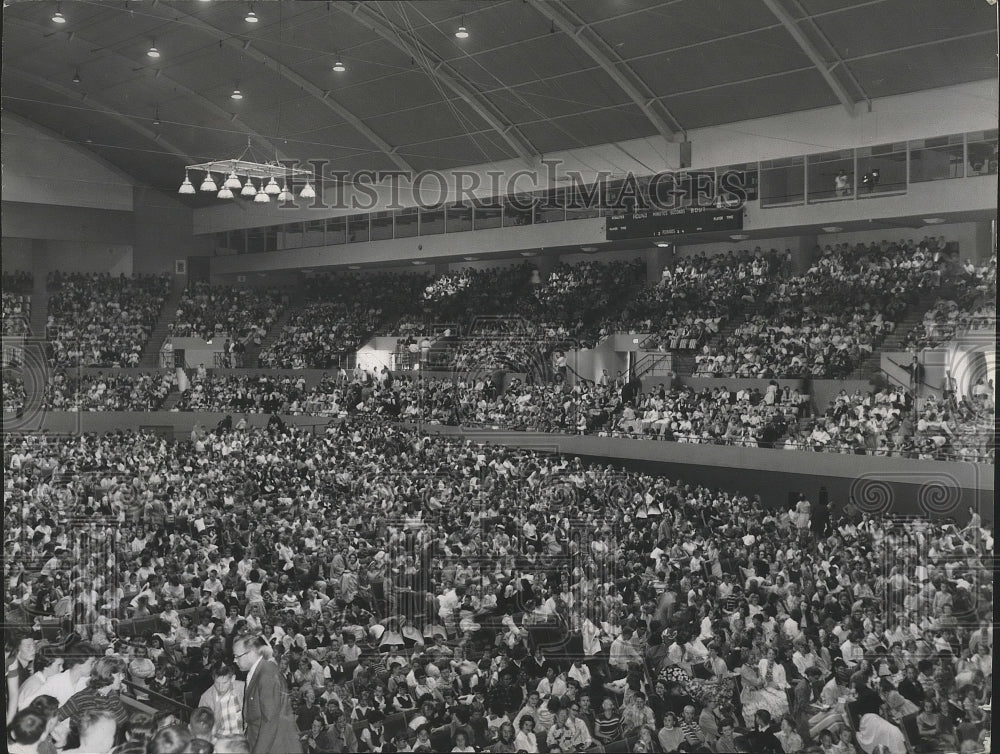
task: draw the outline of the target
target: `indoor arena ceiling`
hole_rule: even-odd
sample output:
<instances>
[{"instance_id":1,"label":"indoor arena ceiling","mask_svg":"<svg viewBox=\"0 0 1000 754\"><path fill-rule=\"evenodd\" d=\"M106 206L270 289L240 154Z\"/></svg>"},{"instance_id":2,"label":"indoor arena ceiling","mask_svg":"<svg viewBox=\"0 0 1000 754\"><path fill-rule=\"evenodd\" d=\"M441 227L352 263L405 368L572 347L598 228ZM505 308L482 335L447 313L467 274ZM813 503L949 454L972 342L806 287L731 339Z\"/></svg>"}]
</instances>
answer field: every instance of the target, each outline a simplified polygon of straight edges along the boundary
<instances>
[{"instance_id":1,"label":"indoor arena ceiling","mask_svg":"<svg viewBox=\"0 0 1000 754\"><path fill-rule=\"evenodd\" d=\"M997 76L996 10L984 0L538 0L379 2L86 2L5 2L3 14L3 108L89 149L146 184L175 191L185 163L237 156L249 139L258 158L324 159L335 169L445 169L637 138L681 139L689 129L829 105L863 110L873 98ZM468 38L455 37L460 25L468 29ZM252 10L259 22L245 21Z\"/></svg>"}]
</instances>

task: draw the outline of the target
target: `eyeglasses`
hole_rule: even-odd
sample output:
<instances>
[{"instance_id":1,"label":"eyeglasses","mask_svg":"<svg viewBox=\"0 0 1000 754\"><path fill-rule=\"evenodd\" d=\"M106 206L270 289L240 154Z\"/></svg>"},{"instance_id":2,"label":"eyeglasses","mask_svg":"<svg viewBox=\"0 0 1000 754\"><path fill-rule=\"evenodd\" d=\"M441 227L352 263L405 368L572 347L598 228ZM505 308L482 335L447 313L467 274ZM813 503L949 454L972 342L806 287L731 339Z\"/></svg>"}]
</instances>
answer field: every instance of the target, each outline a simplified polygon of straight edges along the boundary
<instances>
[{"instance_id":1,"label":"eyeglasses","mask_svg":"<svg viewBox=\"0 0 1000 754\"><path fill-rule=\"evenodd\" d=\"M249 650L240 654L236 654L234 655L234 659L238 659L243 656L249 654Z\"/></svg>"}]
</instances>

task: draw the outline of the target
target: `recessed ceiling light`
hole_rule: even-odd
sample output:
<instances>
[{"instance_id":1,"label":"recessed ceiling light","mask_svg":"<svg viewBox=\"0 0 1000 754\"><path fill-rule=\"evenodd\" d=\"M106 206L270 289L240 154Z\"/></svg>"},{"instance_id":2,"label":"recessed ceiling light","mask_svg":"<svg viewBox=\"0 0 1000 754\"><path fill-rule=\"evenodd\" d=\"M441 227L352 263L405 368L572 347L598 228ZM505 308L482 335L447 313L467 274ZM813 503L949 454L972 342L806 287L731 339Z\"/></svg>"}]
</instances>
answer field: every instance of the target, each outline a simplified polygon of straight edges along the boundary
<instances>
[{"instance_id":1,"label":"recessed ceiling light","mask_svg":"<svg viewBox=\"0 0 1000 754\"><path fill-rule=\"evenodd\" d=\"M840 226L824 226L820 229L827 233L836 233L841 231L844 229Z\"/></svg>"},{"instance_id":2,"label":"recessed ceiling light","mask_svg":"<svg viewBox=\"0 0 1000 754\"><path fill-rule=\"evenodd\" d=\"M160 53L158 49L154 43L149 49L146 53L148 57L156 59L160 57Z\"/></svg>"},{"instance_id":3,"label":"recessed ceiling light","mask_svg":"<svg viewBox=\"0 0 1000 754\"><path fill-rule=\"evenodd\" d=\"M926 224L930 224L932 225L945 223L947 221L943 218L937 217L933 217L929 218L924 218L923 221Z\"/></svg>"},{"instance_id":4,"label":"recessed ceiling light","mask_svg":"<svg viewBox=\"0 0 1000 754\"><path fill-rule=\"evenodd\" d=\"M741 241L746 240L750 238L750 236L746 234L733 234L728 237L732 240Z\"/></svg>"}]
</instances>

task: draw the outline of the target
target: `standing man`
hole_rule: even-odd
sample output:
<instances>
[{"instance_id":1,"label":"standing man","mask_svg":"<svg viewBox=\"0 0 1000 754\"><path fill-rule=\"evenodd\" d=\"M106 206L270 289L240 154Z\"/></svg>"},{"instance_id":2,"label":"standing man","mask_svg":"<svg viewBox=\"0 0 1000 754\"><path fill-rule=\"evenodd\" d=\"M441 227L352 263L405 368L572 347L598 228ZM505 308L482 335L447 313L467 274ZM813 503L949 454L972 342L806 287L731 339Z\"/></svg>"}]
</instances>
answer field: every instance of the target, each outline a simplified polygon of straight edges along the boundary
<instances>
[{"instance_id":1,"label":"standing man","mask_svg":"<svg viewBox=\"0 0 1000 754\"><path fill-rule=\"evenodd\" d=\"M270 648L261 636L246 636L237 640L234 645L235 660L239 668L247 672L243 713L246 724L246 735L252 754L302 754L302 748L291 707L289 693L276 665L271 659Z\"/></svg>"},{"instance_id":2,"label":"standing man","mask_svg":"<svg viewBox=\"0 0 1000 754\"><path fill-rule=\"evenodd\" d=\"M200 697L199 706L211 709L214 716L214 725L212 733L213 742L220 738L242 735L245 727L243 717L245 683L235 680L235 672L229 664L219 661L212 667L213 684Z\"/></svg>"}]
</instances>

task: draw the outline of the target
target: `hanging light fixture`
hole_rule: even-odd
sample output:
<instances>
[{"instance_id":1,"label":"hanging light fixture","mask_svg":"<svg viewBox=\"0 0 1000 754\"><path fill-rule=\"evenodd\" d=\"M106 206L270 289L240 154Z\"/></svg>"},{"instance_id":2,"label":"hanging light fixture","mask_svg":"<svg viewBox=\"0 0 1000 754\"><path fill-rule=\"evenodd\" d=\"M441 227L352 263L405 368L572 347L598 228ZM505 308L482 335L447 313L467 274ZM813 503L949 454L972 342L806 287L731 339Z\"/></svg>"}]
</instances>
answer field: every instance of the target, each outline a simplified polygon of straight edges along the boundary
<instances>
[{"instance_id":1,"label":"hanging light fixture","mask_svg":"<svg viewBox=\"0 0 1000 754\"><path fill-rule=\"evenodd\" d=\"M255 13L253 9L252 3L248 12L244 20L248 23L258 23L259 19Z\"/></svg>"},{"instance_id":2,"label":"hanging light fixture","mask_svg":"<svg viewBox=\"0 0 1000 754\"><path fill-rule=\"evenodd\" d=\"M239 88L235 88L230 96L231 99L236 100L242 100L243 96Z\"/></svg>"},{"instance_id":3,"label":"hanging light fixture","mask_svg":"<svg viewBox=\"0 0 1000 754\"><path fill-rule=\"evenodd\" d=\"M332 70L335 72L341 73L346 71L346 67L338 54L332 67Z\"/></svg>"},{"instance_id":4,"label":"hanging light fixture","mask_svg":"<svg viewBox=\"0 0 1000 754\"><path fill-rule=\"evenodd\" d=\"M455 31L455 36L460 39L465 39L470 36L468 31L464 24L464 15L463 15L461 24L456 32Z\"/></svg>"},{"instance_id":5,"label":"hanging light fixture","mask_svg":"<svg viewBox=\"0 0 1000 754\"><path fill-rule=\"evenodd\" d=\"M295 197L288 187L293 180L305 182L301 195L305 198L312 198L316 195L311 182L315 178L312 171L292 168L278 161L260 161L254 154L248 138L246 147L239 157L185 166L185 182L180 189L180 193L194 193L192 184L190 191L187 187L189 171L203 171L207 176L201 186L202 191L217 191L218 199L233 199L237 195L254 199L256 203L269 203L274 196L281 202L293 201ZM213 175L218 175L220 188L218 192Z\"/></svg>"},{"instance_id":6,"label":"hanging light fixture","mask_svg":"<svg viewBox=\"0 0 1000 754\"><path fill-rule=\"evenodd\" d=\"M58 24L65 24L67 21L65 17L61 12L61 3L57 5L57 9L51 18L52 22Z\"/></svg>"},{"instance_id":7,"label":"hanging light fixture","mask_svg":"<svg viewBox=\"0 0 1000 754\"><path fill-rule=\"evenodd\" d=\"M200 187L200 191L207 192L213 192L213 193L217 191L217 187L211 172L207 172L205 178Z\"/></svg>"},{"instance_id":8,"label":"hanging light fixture","mask_svg":"<svg viewBox=\"0 0 1000 754\"><path fill-rule=\"evenodd\" d=\"M82 80L79 73L79 70L77 69L72 80L72 83L76 84L80 84Z\"/></svg>"},{"instance_id":9,"label":"hanging light fixture","mask_svg":"<svg viewBox=\"0 0 1000 754\"><path fill-rule=\"evenodd\" d=\"M185 176L184 180L180 186L178 190L179 194L191 195L196 193L195 189L189 178L188 172L186 168L185 172Z\"/></svg>"},{"instance_id":10,"label":"hanging light fixture","mask_svg":"<svg viewBox=\"0 0 1000 754\"><path fill-rule=\"evenodd\" d=\"M160 57L160 53L157 48L154 40L152 45L146 53L148 57L156 59Z\"/></svg>"},{"instance_id":11,"label":"hanging light fixture","mask_svg":"<svg viewBox=\"0 0 1000 754\"><path fill-rule=\"evenodd\" d=\"M152 122L154 126L158 126L160 125L160 121L158 113L158 105L155 109L153 122Z\"/></svg>"}]
</instances>

